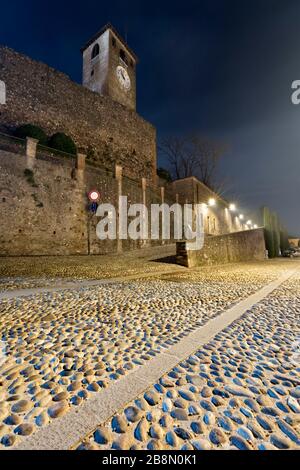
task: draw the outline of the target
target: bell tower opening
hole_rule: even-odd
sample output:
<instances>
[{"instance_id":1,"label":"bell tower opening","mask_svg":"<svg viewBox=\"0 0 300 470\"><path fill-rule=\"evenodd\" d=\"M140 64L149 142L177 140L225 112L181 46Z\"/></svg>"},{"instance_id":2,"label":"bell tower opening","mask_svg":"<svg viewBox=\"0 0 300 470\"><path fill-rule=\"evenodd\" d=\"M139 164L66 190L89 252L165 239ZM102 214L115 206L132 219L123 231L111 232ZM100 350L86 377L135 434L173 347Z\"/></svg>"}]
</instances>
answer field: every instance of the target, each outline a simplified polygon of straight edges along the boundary
<instances>
[{"instance_id":1,"label":"bell tower opening","mask_svg":"<svg viewBox=\"0 0 300 470\"><path fill-rule=\"evenodd\" d=\"M91 59L93 59L98 56L100 52L100 48L98 43L96 43L93 47L91 57Z\"/></svg>"}]
</instances>

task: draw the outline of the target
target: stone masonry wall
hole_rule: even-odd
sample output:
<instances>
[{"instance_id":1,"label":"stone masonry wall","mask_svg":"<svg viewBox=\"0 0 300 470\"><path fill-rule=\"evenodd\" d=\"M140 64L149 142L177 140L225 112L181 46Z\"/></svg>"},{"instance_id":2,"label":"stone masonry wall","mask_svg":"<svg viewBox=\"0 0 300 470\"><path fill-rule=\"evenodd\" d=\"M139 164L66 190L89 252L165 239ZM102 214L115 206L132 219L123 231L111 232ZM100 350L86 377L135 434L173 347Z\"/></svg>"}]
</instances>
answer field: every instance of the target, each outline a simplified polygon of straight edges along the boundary
<instances>
[{"instance_id":1,"label":"stone masonry wall","mask_svg":"<svg viewBox=\"0 0 300 470\"><path fill-rule=\"evenodd\" d=\"M83 196L77 181L71 177L74 162L68 160L62 163L58 160L54 162L50 162L39 160L35 168L33 181L29 181L24 172L26 168L26 156L0 150L0 255L70 254L81 254L87 252L87 235L85 219Z\"/></svg>"},{"instance_id":2,"label":"stone masonry wall","mask_svg":"<svg viewBox=\"0 0 300 470\"><path fill-rule=\"evenodd\" d=\"M136 179L144 177L153 185L156 181L156 131L154 127L143 119L134 111L129 109L107 97L97 94L70 80L68 76L51 68L45 64L35 61L8 48L0 47L0 79L5 83L7 99L5 105L1 104L0 109L0 131L7 132L24 123L32 123L41 126L50 135L56 132L63 131L72 137L78 146L85 149L88 159L101 165L113 169L116 162L123 166L124 174Z\"/></svg>"},{"instance_id":3,"label":"stone masonry wall","mask_svg":"<svg viewBox=\"0 0 300 470\"><path fill-rule=\"evenodd\" d=\"M189 267L193 267L205 265L222 264L226 263L256 260L264 260L266 251L264 233L264 229L260 228L218 236L205 237L204 247L200 250L186 250L186 242L177 242L177 254L176 259L178 264Z\"/></svg>"},{"instance_id":4,"label":"stone masonry wall","mask_svg":"<svg viewBox=\"0 0 300 470\"><path fill-rule=\"evenodd\" d=\"M87 194L91 189L97 189L101 195L101 202L110 203L117 207L118 191L118 183L114 173L102 168L86 165L85 170L81 175L76 167L76 157L72 158L50 155L38 150L36 159L33 164L33 173L28 173L28 159L25 154L25 147L20 147L17 152L17 144L12 143L13 151L0 150L0 256L37 255L105 254L119 250L129 250L146 246L150 244L158 244L162 241L123 240L120 248L117 240L108 240L100 241L96 235L96 226L100 219L87 210L88 201ZM123 176L122 181L122 195L128 196L128 204L143 202L143 196L148 207L152 202L161 203L160 190L147 186L143 194L142 180L135 181Z\"/></svg>"}]
</instances>

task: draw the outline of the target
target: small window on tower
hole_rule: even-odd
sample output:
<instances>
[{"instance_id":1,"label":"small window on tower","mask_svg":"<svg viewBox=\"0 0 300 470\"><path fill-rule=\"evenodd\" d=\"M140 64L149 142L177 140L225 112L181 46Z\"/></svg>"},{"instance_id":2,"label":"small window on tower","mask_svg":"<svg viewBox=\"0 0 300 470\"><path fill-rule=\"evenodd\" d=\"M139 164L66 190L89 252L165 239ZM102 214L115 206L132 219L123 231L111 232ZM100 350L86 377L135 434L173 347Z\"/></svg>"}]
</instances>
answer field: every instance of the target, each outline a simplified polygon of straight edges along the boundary
<instances>
[{"instance_id":1,"label":"small window on tower","mask_svg":"<svg viewBox=\"0 0 300 470\"><path fill-rule=\"evenodd\" d=\"M124 50L122 48L120 51L120 58L125 62L123 63L128 64L128 60Z\"/></svg>"},{"instance_id":2,"label":"small window on tower","mask_svg":"<svg viewBox=\"0 0 300 470\"><path fill-rule=\"evenodd\" d=\"M94 69L92 69L91 72L91 76L95 75L94 74Z\"/></svg>"},{"instance_id":3,"label":"small window on tower","mask_svg":"<svg viewBox=\"0 0 300 470\"><path fill-rule=\"evenodd\" d=\"M0 80L0 105L5 104L6 104L6 86L4 82Z\"/></svg>"},{"instance_id":4,"label":"small window on tower","mask_svg":"<svg viewBox=\"0 0 300 470\"><path fill-rule=\"evenodd\" d=\"M112 38L112 43L113 47L116 47L116 40L113 36Z\"/></svg>"},{"instance_id":5,"label":"small window on tower","mask_svg":"<svg viewBox=\"0 0 300 470\"><path fill-rule=\"evenodd\" d=\"M99 45L100 44L96 43L93 48L92 50L91 59L93 59L98 56L100 51Z\"/></svg>"}]
</instances>

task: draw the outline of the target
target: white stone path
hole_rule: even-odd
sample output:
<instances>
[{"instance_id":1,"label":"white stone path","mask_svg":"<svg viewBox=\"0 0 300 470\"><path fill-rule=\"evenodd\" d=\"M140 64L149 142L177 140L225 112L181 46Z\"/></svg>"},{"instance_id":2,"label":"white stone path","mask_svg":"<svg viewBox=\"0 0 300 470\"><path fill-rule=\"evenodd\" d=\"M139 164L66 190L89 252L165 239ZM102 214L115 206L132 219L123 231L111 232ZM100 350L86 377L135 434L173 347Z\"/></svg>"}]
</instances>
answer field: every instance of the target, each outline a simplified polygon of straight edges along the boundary
<instances>
[{"instance_id":1,"label":"white stone path","mask_svg":"<svg viewBox=\"0 0 300 470\"><path fill-rule=\"evenodd\" d=\"M86 287L100 286L124 281L142 279L172 274L172 276L177 274L181 274L183 270L177 271L164 270L162 271L158 271L151 273L142 273L104 279L96 280L67 281L62 281L55 286L36 287L23 289L15 289L13 290L0 292L0 301L13 299L23 297L27 297L32 296L37 294L41 294L55 292L59 292L70 289L74 290L79 289Z\"/></svg>"},{"instance_id":2,"label":"white stone path","mask_svg":"<svg viewBox=\"0 0 300 470\"><path fill-rule=\"evenodd\" d=\"M135 369L130 373L94 395L78 408L74 408L65 416L57 419L44 428L25 438L13 449L17 450L66 450L75 447L82 438L95 430L97 426L106 421L119 409L124 407L137 396L143 392L153 384L162 376L197 349L208 342L218 333L238 319L255 305L262 300L299 270L299 266L288 271L278 279L268 284L257 292L192 332L175 345L169 348L145 364ZM158 272L152 275L157 276Z\"/></svg>"}]
</instances>

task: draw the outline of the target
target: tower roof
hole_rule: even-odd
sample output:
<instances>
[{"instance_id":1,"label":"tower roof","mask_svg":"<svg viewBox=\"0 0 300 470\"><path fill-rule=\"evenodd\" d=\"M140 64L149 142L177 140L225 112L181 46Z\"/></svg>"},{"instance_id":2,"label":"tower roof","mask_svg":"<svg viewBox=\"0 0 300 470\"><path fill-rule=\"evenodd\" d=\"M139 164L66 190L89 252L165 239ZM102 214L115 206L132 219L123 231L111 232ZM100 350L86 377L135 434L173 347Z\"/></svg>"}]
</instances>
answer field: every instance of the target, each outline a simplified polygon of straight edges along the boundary
<instances>
[{"instance_id":1,"label":"tower roof","mask_svg":"<svg viewBox=\"0 0 300 470\"><path fill-rule=\"evenodd\" d=\"M135 61L138 62L138 58L136 55L128 45L126 42L113 26L112 27L111 23L108 23L103 27L80 49L81 53L83 53L85 49L86 49L102 35L106 30L110 29L124 46Z\"/></svg>"}]
</instances>

